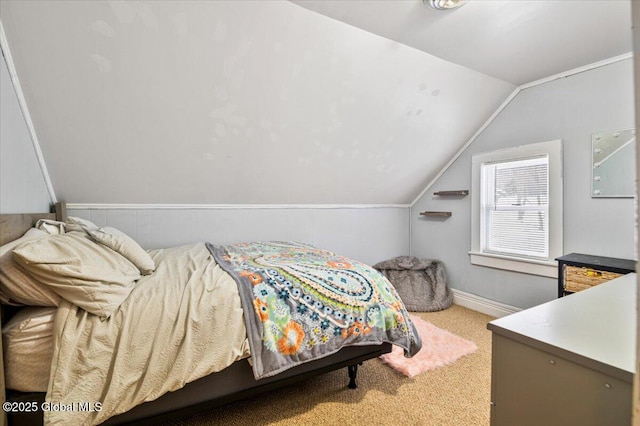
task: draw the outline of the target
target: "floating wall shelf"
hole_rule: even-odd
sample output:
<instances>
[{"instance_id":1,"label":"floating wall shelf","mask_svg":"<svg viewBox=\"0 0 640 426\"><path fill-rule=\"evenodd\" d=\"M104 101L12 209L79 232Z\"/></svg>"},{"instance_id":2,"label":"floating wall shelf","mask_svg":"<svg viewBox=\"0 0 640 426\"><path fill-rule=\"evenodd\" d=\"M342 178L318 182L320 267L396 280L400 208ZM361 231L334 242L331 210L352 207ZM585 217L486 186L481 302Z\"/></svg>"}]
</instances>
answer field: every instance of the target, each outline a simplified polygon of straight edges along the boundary
<instances>
[{"instance_id":1,"label":"floating wall shelf","mask_svg":"<svg viewBox=\"0 0 640 426\"><path fill-rule=\"evenodd\" d=\"M440 191L434 192L434 195L441 196L465 196L469 194L469 190L451 190L447 191Z\"/></svg>"},{"instance_id":2,"label":"floating wall shelf","mask_svg":"<svg viewBox=\"0 0 640 426\"><path fill-rule=\"evenodd\" d=\"M436 217L448 217L452 216L452 212L446 211L426 211L420 213L421 216Z\"/></svg>"},{"instance_id":3,"label":"floating wall shelf","mask_svg":"<svg viewBox=\"0 0 640 426\"><path fill-rule=\"evenodd\" d=\"M446 191L438 191L433 193L434 195L439 196L443 196L464 197L469 194L469 190L448 190ZM421 216L430 217L434 217L447 218L452 216L452 212L448 211L425 211L420 213Z\"/></svg>"}]
</instances>

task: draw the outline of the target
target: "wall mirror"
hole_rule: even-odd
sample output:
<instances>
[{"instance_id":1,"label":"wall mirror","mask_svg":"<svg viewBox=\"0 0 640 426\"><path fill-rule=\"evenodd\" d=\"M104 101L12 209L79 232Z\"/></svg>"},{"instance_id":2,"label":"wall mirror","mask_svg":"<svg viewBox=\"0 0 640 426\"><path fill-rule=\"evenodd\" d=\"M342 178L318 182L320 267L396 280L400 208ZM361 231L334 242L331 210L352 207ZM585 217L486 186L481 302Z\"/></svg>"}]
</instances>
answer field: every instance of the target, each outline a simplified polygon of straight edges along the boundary
<instances>
[{"instance_id":1,"label":"wall mirror","mask_svg":"<svg viewBox=\"0 0 640 426\"><path fill-rule=\"evenodd\" d=\"M612 131L592 134L592 197L596 198L600 197L605 198L619 197L623 198L634 197L635 191L635 129L625 129L627 130Z\"/></svg>"}]
</instances>

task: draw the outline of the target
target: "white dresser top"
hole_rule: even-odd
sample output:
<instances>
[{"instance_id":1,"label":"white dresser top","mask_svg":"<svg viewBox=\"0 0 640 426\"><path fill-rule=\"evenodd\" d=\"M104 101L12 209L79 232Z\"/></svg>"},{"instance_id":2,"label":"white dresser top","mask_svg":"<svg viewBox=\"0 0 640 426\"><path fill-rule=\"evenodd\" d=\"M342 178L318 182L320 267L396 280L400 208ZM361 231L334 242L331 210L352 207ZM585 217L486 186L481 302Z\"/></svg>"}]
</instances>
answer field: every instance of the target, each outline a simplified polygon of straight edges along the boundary
<instances>
[{"instance_id":1,"label":"white dresser top","mask_svg":"<svg viewBox=\"0 0 640 426\"><path fill-rule=\"evenodd\" d=\"M636 299L637 285L635 272L597 286L490 322L487 327L495 333L509 338L632 383L636 357L636 334L637 326Z\"/></svg>"}]
</instances>

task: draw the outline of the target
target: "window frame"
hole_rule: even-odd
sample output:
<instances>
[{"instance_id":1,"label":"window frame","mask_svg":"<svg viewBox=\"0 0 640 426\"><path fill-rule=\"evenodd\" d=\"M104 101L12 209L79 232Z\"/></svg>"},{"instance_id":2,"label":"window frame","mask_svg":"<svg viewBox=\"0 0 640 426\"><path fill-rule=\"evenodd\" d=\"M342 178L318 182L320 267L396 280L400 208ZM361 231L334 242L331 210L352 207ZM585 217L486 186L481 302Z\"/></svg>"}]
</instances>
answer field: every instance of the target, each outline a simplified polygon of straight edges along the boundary
<instances>
[{"instance_id":1,"label":"window frame","mask_svg":"<svg viewBox=\"0 0 640 426\"><path fill-rule=\"evenodd\" d=\"M562 140L552 140L472 155L472 175L471 226L472 236L470 256L471 264L549 277L557 278L557 263L554 259L562 255L563 245L562 213L563 191L562 164ZM546 156L548 160L549 191L548 196L548 257L544 259L539 259L523 256L500 254L484 251L482 247L483 237L486 232L486 227L482 220L482 205L484 193L481 187L481 181L482 165L501 162L529 159Z\"/></svg>"}]
</instances>

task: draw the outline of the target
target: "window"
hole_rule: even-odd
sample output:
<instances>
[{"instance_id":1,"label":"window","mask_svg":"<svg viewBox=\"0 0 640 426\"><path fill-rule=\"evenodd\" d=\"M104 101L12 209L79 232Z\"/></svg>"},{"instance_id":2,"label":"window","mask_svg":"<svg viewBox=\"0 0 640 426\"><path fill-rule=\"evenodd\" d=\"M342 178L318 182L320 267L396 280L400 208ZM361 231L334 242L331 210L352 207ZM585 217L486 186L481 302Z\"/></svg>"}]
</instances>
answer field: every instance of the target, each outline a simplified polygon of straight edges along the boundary
<instances>
[{"instance_id":1,"label":"window","mask_svg":"<svg viewBox=\"0 0 640 426\"><path fill-rule=\"evenodd\" d=\"M482 197L481 220L483 231L481 238L482 252L544 259L548 259L548 156L527 159L481 164L481 193Z\"/></svg>"},{"instance_id":2,"label":"window","mask_svg":"<svg viewBox=\"0 0 640 426\"><path fill-rule=\"evenodd\" d=\"M552 277L557 277L557 267L554 259L562 254L562 196L561 141L557 140L496 151L472 156L472 238L471 263L486 266Z\"/></svg>"}]
</instances>

